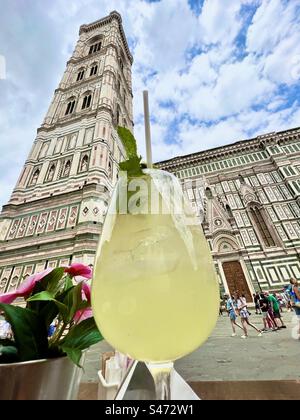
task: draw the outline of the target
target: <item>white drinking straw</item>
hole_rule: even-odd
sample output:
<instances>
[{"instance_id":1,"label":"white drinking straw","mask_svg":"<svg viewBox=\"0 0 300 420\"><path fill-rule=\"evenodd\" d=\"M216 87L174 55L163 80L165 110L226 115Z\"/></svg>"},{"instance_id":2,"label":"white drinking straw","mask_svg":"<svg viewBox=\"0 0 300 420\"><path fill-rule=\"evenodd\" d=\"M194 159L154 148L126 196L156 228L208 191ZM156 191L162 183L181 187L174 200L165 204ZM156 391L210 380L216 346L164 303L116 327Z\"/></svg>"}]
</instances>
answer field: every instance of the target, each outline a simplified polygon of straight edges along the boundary
<instances>
[{"instance_id":1,"label":"white drinking straw","mask_svg":"<svg viewBox=\"0 0 300 420\"><path fill-rule=\"evenodd\" d=\"M150 125L149 110L149 106L148 91L143 91L144 111L145 130L146 148L147 167L151 169L153 167L152 160L151 136Z\"/></svg>"}]
</instances>

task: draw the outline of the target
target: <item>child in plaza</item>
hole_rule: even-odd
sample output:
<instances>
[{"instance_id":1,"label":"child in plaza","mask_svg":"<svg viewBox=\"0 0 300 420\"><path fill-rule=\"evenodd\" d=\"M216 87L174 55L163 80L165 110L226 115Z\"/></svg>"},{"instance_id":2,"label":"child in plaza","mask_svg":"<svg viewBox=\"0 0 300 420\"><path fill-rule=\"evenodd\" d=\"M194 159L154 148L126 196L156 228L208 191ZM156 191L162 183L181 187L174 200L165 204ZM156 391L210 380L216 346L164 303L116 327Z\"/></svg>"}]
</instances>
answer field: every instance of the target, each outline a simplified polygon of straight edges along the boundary
<instances>
[{"instance_id":1,"label":"child in plaza","mask_svg":"<svg viewBox=\"0 0 300 420\"><path fill-rule=\"evenodd\" d=\"M237 318L237 304L233 296L231 298L227 295L225 296L226 302L226 308L230 319L233 332L232 337L235 337L236 335L236 327L241 328L239 329L243 330L243 327L236 322Z\"/></svg>"},{"instance_id":2,"label":"child in plaza","mask_svg":"<svg viewBox=\"0 0 300 420\"><path fill-rule=\"evenodd\" d=\"M241 316L241 320L244 332L244 334L241 338L245 339L248 338L248 333L247 326L249 326L256 330L259 334L258 335L260 338L262 335L262 331L259 329L249 321L249 311L248 313L246 298L239 294L239 292L235 292L235 299L237 303L237 307L240 315Z\"/></svg>"}]
</instances>

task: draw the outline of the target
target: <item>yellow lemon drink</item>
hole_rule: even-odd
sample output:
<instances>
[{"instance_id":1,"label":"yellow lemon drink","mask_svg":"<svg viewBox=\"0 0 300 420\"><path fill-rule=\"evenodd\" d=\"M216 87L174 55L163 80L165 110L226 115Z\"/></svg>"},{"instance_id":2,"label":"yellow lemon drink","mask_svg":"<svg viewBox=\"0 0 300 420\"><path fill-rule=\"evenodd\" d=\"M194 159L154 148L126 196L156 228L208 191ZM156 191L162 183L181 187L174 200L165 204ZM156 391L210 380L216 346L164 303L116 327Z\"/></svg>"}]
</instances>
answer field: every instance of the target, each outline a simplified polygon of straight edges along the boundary
<instances>
[{"instance_id":1,"label":"yellow lemon drink","mask_svg":"<svg viewBox=\"0 0 300 420\"><path fill-rule=\"evenodd\" d=\"M160 362L173 361L195 350L208 338L216 322L219 309L219 290L209 249L200 225L184 227L184 231L177 227L171 214L117 214L107 216L105 224L111 226L108 238L102 241L101 249L96 260L94 278L92 288L92 301L94 317L99 328L105 339L117 350L137 360L149 362Z\"/></svg>"}]
</instances>

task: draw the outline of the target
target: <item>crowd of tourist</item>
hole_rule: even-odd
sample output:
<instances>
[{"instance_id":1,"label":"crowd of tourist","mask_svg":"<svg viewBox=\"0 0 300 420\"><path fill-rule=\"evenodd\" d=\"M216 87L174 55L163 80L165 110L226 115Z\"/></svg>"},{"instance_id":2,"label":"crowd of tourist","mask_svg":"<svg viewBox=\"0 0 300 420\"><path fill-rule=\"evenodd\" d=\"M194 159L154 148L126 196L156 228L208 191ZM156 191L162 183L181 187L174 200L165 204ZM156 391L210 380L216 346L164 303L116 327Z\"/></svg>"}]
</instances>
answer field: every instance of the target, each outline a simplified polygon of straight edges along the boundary
<instances>
[{"instance_id":1,"label":"crowd of tourist","mask_svg":"<svg viewBox=\"0 0 300 420\"><path fill-rule=\"evenodd\" d=\"M278 331L286 328L282 316L283 310L285 307L287 311L294 311L299 323L299 328L298 335L300 340L300 292L299 285L296 279L291 279L289 287L287 287L280 293L263 292L254 294L253 299L255 306L255 313L262 315L262 329L257 328L257 326L250 322L250 317L251 313L249 312L246 297L237 291L231 297L227 295L225 296L226 304L226 308L232 327L232 337L235 337L239 328L242 332L241 339L247 339L249 327L256 331L259 337L264 333L272 331Z\"/></svg>"}]
</instances>

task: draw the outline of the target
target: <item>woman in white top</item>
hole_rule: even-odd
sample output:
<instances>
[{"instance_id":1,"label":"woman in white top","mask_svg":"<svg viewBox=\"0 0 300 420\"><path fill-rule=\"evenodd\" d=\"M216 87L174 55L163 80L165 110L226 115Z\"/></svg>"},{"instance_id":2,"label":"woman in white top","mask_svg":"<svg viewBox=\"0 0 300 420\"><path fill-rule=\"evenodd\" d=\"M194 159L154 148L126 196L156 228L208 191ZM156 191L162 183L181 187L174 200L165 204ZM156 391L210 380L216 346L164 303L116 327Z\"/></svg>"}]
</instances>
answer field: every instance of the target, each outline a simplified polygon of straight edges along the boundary
<instances>
[{"instance_id":1,"label":"woman in white top","mask_svg":"<svg viewBox=\"0 0 300 420\"><path fill-rule=\"evenodd\" d=\"M247 305L246 298L238 293L237 291L236 293L236 298L238 310L241 317L242 327L243 325L244 334L241 338L245 339L248 337L248 333L247 326L249 326L256 330L259 334L259 337L262 336L262 331L259 329L249 321L249 313L247 309Z\"/></svg>"}]
</instances>

